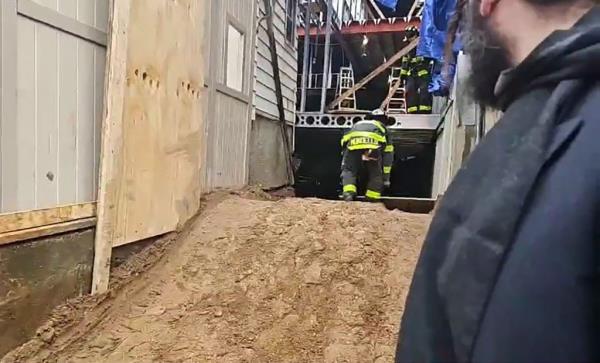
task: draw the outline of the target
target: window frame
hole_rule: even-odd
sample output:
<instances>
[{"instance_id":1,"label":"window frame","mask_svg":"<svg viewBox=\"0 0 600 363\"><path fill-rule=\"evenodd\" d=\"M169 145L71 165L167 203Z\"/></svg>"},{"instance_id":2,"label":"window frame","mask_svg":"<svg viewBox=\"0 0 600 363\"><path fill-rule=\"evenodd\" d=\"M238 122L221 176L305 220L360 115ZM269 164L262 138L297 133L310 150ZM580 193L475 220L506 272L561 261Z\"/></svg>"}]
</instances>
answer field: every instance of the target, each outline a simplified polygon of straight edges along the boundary
<instances>
[{"instance_id":1,"label":"window frame","mask_svg":"<svg viewBox=\"0 0 600 363\"><path fill-rule=\"evenodd\" d=\"M285 0L284 19L284 23L285 29L284 27L285 34L284 36L287 44L292 47L295 48L297 44L297 34L298 18L297 20L298 14L298 0ZM288 37L288 20L290 16L288 12L290 9L290 2L292 3L293 13L291 16L292 23L292 27L289 39ZM273 8L277 5L273 4Z\"/></svg>"},{"instance_id":2,"label":"window frame","mask_svg":"<svg viewBox=\"0 0 600 363\"><path fill-rule=\"evenodd\" d=\"M228 14L225 24L224 39L224 50L223 48L224 55L223 59L224 63L223 80L223 86L231 90L242 94L246 94L247 83L245 79L247 64L246 56L248 44L247 34L242 25L235 18ZM229 28L230 26L237 31L241 35L243 42L242 56L241 73L241 90L231 87L228 83L228 73L229 51L228 53L229 45Z\"/></svg>"}]
</instances>

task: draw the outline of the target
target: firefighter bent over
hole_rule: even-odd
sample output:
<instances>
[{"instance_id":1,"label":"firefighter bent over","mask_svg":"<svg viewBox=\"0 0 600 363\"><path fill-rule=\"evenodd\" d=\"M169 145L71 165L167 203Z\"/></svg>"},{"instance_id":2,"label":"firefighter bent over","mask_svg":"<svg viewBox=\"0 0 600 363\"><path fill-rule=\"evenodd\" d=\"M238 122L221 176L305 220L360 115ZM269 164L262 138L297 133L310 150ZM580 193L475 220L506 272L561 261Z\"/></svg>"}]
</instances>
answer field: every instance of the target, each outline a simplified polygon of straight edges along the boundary
<instances>
[{"instance_id":1,"label":"firefighter bent over","mask_svg":"<svg viewBox=\"0 0 600 363\"><path fill-rule=\"evenodd\" d=\"M341 142L343 149L342 171L343 199L347 201L353 201L357 194L357 178L362 166L366 166L368 177L367 187L365 195L368 201L378 201L381 197L383 190L389 186L394 153L394 148L387 128L388 118L383 111L378 109L372 112L369 119L355 123L351 130L344 135Z\"/></svg>"}]
</instances>

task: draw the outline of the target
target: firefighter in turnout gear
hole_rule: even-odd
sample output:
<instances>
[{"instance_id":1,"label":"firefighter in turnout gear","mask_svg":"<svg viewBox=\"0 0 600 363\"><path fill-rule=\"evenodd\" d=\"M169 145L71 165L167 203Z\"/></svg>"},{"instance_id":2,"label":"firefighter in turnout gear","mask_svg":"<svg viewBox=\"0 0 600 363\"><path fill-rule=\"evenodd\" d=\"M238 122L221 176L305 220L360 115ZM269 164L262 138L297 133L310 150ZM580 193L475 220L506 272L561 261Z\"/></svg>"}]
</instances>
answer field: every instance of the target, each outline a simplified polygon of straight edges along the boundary
<instances>
[{"instance_id":1,"label":"firefighter in turnout gear","mask_svg":"<svg viewBox=\"0 0 600 363\"><path fill-rule=\"evenodd\" d=\"M431 72L433 65L433 61L419 56L412 58L409 63L406 88L407 98L407 112L410 114L429 114L432 110L432 104L433 98L428 89L431 78Z\"/></svg>"},{"instance_id":2,"label":"firefighter in turnout gear","mask_svg":"<svg viewBox=\"0 0 600 363\"><path fill-rule=\"evenodd\" d=\"M378 201L381 197L383 190L390 186L390 177L394 154L394 148L388 130L386 126L390 120L381 109L377 109L371 113L369 119L355 123L351 130L344 135L341 142L343 153L342 169L343 199L348 201L354 200L357 194L357 178L362 166L366 167L368 175L367 189L365 195L368 201Z\"/></svg>"}]
</instances>

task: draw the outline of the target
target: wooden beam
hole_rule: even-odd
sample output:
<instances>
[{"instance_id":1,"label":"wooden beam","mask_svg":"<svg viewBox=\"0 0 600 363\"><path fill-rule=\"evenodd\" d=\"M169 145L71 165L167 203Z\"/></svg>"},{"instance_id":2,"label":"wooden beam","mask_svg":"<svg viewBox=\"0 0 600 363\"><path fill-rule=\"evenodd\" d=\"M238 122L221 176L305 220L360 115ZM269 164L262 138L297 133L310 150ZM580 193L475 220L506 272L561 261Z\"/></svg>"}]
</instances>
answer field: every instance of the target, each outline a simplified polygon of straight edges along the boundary
<instances>
[{"instance_id":1,"label":"wooden beam","mask_svg":"<svg viewBox=\"0 0 600 363\"><path fill-rule=\"evenodd\" d=\"M21 230L34 228L86 218L92 217L96 215L96 202L88 203L64 206L52 208L14 213L0 214L0 233L12 232Z\"/></svg>"},{"instance_id":2,"label":"wooden beam","mask_svg":"<svg viewBox=\"0 0 600 363\"><path fill-rule=\"evenodd\" d=\"M384 110L387 106L391 100L391 99L396 92L400 87L402 83L402 81L403 80L399 79L397 81L390 90L388 94L380 106L380 109Z\"/></svg>"},{"instance_id":3,"label":"wooden beam","mask_svg":"<svg viewBox=\"0 0 600 363\"><path fill-rule=\"evenodd\" d=\"M122 127L126 80L127 74L128 34L131 0L110 0L109 15L109 39L107 53L104 93L105 97L101 138L102 142L100 157L100 172L98 198L98 221L95 238L94 263L92 281L92 294L102 293L108 290L111 257L113 244L113 221L111 217L120 206L114 204L118 201L118 191L113 183L108 183L111 177L115 176L122 167L122 162L118 163L123 147Z\"/></svg>"},{"instance_id":4,"label":"wooden beam","mask_svg":"<svg viewBox=\"0 0 600 363\"><path fill-rule=\"evenodd\" d=\"M286 163L286 169L290 185L294 185L294 172L292 158L286 124L285 111L283 100L281 81L277 50L277 42L275 37L273 19L274 11L271 5L271 0L264 0L264 4L267 17L267 32L269 40L269 44L271 59L271 63L273 70L273 74L279 117L281 131Z\"/></svg>"},{"instance_id":5,"label":"wooden beam","mask_svg":"<svg viewBox=\"0 0 600 363\"><path fill-rule=\"evenodd\" d=\"M398 52L386 62L379 66L369 74L362 79L357 83L350 89L346 91L338 97L328 105L327 109L332 109L351 94L357 90L361 88L373 79L391 66L397 61L414 49L417 45L419 41L419 36L418 38L413 39L410 43Z\"/></svg>"},{"instance_id":6,"label":"wooden beam","mask_svg":"<svg viewBox=\"0 0 600 363\"><path fill-rule=\"evenodd\" d=\"M93 227L96 223L96 217L90 217L92 218L87 218L50 225L41 226L22 230L0 233L0 246L37 238L49 236Z\"/></svg>"}]
</instances>

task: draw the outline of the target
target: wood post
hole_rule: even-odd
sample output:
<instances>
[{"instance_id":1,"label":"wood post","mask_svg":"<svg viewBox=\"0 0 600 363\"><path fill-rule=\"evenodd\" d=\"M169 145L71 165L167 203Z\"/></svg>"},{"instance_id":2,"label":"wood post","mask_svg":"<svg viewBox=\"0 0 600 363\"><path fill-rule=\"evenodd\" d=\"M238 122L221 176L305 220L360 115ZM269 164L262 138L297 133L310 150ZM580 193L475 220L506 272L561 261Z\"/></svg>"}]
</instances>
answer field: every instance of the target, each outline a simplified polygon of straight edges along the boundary
<instances>
[{"instance_id":1,"label":"wood post","mask_svg":"<svg viewBox=\"0 0 600 363\"><path fill-rule=\"evenodd\" d=\"M289 140L286 127L287 123L285 117L285 111L283 103L283 99L277 50L277 44L274 31L273 18L273 9L271 4L271 0L264 0L265 9L267 18L267 32L269 39L269 45L271 57L271 63L273 70L273 76L275 84L275 90L277 102L282 140L284 148L286 163L286 168L290 184L294 184L294 172L290 147Z\"/></svg>"}]
</instances>

